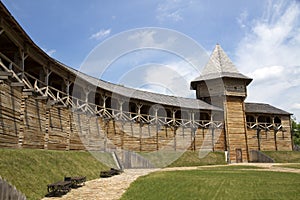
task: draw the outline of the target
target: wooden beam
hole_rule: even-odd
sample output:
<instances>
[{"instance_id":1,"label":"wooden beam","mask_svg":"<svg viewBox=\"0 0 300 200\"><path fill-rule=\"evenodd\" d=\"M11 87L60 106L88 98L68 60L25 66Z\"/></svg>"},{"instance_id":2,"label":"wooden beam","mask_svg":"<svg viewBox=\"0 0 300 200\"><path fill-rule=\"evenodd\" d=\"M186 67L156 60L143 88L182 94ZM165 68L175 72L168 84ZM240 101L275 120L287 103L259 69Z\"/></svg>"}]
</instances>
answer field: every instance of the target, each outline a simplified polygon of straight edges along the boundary
<instances>
[{"instance_id":1,"label":"wooden beam","mask_svg":"<svg viewBox=\"0 0 300 200\"><path fill-rule=\"evenodd\" d=\"M274 138L275 150L278 151L277 139L277 135L278 129L274 129Z\"/></svg>"},{"instance_id":2,"label":"wooden beam","mask_svg":"<svg viewBox=\"0 0 300 200\"><path fill-rule=\"evenodd\" d=\"M13 75L12 72L2 71L0 71L0 80L6 80Z\"/></svg>"},{"instance_id":3,"label":"wooden beam","mask_svg":"<svg viewBox=\"0 0 300 200\"><path fill-rule=\"evenodd\" d=\"M0 76L12 76L12 72L0 71Z\"/></svg>"},{"instance_id":4,"label":"wooden beam","mask_svg":"<svg viewBox=\"0 0 300 200\"><path fill-rule=\"evenodd\" d=\"M18 82L12 82L10 85L13 87L24 87L24 83Z\"/></svg>"},{"instance_id":5,"label":"wooden beam","mask_svg":"<svg viewBox=\"0 0 300 200\"><path fill-rule=\"evenodd\" d=\"M52 73L51 69L50 71L49 68L46 68L46 72L45 81L46 86L49 86L49 78Z\"/></svg>"},{"instance_id":6,"label":"wooden beam","mask_svg":"<svg viewBox=\"0 0 300 200\"><path fill-rule=\"evenodd\" d=\"M1 27L2 25L2 30L4 30L6 35L7 35L10 40L18 47L23 47L24 42L23 38L19 36L20 35L16 33L6 21L2 20Z\"/></svg>"},{"instance_id":7,"label":"wooden beam","mask_svg":"<svg viewBox=\"0 0 300 200\"><path fill-rule=\"evenodd\" d=\"M47 100L48 98L48 96L37 96L36 99L39 100Z\"/></svg>"},{"instance_id":8,"label":"wooden beam","mask_svg":"<svg viewBox=\"0 0 300 200\"><path fill-rule=\"evenodd\" d=\"M260 137L260 133L261 129L259 128L257 128L256 132L257 136L258 148L259 152L261 147Z\"/></svg>"}]
</instances>

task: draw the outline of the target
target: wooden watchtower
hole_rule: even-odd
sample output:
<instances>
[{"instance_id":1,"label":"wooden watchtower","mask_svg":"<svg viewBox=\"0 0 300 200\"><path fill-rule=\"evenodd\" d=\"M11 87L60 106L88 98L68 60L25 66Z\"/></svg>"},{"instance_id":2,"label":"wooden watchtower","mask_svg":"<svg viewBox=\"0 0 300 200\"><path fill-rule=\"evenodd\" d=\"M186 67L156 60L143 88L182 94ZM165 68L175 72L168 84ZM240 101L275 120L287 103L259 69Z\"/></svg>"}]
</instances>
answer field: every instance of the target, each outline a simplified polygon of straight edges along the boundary
<instances>
[{"instance_id":1,"label":"wooden watchtower","mask_svg":"<svg viewBox=\"0 0 300 200\"><path fill-rule=\"evenodd\" d=\"M204 68L201 75L193 81L191 83L191 89L196 90L197 98L215 106L217 106L223 109L223 115L219 115L215 114L214 119L219 118L219 120L224 120L224 129L226 138L225 151L229 152L228 159L229 162L247 162L249 159L246 130L245 104L244 101L247 96L247 86L252 80L252 79L240 73L223 50L220 45L217 44L208 62Z\"/></svg>"}]
</instances>

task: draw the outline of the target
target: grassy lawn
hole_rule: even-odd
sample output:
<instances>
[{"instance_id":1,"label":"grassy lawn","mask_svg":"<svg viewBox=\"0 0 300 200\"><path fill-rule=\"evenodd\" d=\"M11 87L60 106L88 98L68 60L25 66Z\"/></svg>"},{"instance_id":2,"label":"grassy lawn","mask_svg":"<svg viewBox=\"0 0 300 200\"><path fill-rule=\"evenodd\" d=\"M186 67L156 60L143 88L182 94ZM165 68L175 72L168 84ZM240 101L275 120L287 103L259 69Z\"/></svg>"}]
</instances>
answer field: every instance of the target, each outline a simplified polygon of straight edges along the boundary
<instances>
[{"instance_id":1,"label":"grassy lawn","mask_svg":"<svg viewBox=\"0 0 300 200\"><path fill-rule=\"evenodd\" d=\"M274 159L276 163L300 163L300 152L294 151L264 151L262 152Z\"/></svg>"},{"instance_id":2,"label":"grassy lawn","mask_svg":"<svg viewBox=\"0 0 300 200\"><path fill-rule=\"evenodd\" d=\"M108 167L102 164L87 152L79 151L56 151L36 150L24 149L20 150L14 149L0 149L0 176L4 178L16 186L16 188L26 195L27 199L40 199L47 194L47 184L62 180L64 179L64 176L85 176L89 179L94 179L99 177L99 173L101 170L108 169ZM102 153L103 158L111 159L110 155Z\"/></svg>"},{"instance_id":3,"label":"grassy lawn","mask_svg":"<svg viewBox=\"0 0 300 200\"><path fill-rule=\"evenodd\" d=\"M169 167L180 167L208 165L215 165L226 164L224 152L208 152L206 156L202 158L199 158L199 151L183 151L185 152L179 151L159 151L155 152L139 152L139 154L150 161L154 166L158 168Z\"/></svg>"},{"instance_id":4,"label":"grassy lawn","mask_svg":"<svg viewBox=\"0 0 300 200\"><path fill-rule=\"evenodd\" d=\"M175 167L192 166L211 165L220 165L227 164L225 161L225 157L224 152L211 152L207 154L204 158L199 158L199 152L197 151L186 151L184 154L175 161L168 166L169 167Z\"/></svg>"},{"instance_id":5,"label":"grassy lawn","mask_svg":"<svg viewBox=\"0 0 300 200\"><path fill-rule=\"evenodd\" d=\"M299 199L300 187L297 186L300 184L300 174L289 173L258 171L250 170L244 171L242 166L234 166L230 171L231 166L225 167L212 168L208 170L173 171L169 172L156 172L143 177L138 178L130 187L120 200L130 200L139 199L148 200L166 199L170 200L199 199L250 199Z\"/></svg>"}]
</instances>

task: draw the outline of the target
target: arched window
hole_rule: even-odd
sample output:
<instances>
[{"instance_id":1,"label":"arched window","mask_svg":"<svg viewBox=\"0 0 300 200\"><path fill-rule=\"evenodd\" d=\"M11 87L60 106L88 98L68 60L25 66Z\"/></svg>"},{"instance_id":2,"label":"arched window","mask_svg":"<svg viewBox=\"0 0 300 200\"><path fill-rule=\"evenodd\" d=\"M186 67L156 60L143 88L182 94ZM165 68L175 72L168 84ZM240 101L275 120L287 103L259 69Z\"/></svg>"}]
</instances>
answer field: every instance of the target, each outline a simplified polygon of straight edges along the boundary
<instances>
[{"instance_id":1,"label":"arched window","mask_svg":"<svg viewBox=\"0 0 300 200\"><path fill-rule=\"evenodd\" d=\"M187 111L182 111L181 114L181 118L184 119L190 119L190 113Z\"/></svg>"},{"instance_id":2,"label":"arched window","mask_svg":"<svg viewBox=\"0 0 300 200\"><path fill-rule=\"evenodd\" d=\"M142 115L148 115L149 113L150 106L146 105L144 105L141 107L141 111L140 111Z\"/></svg>"},{"instance_id":3,"label":"arched window","mask_svg":"<svg viewBox=\"0 0 300 200\"><path fill-rule=\"evenodd\" d=\"M129 105L129 112L133 113L137 113L137 111L136 104L132 102L130 102Z\"/></svg>"},{"instance_id":4,"label":"arched window","mask_svg":"<svg viewBox=\"0 0 300 200\"><path fill-rule=\"evenodd\" d=\"M281 124L281 120L277 115L274 119L274 123L277 124Z\"/></svg>"},{"instance_id":5,"label":"arched window","mask_svg":"<svg viewBox=\"0 0 300 200\"><path fill-rule=\"evenodd\" d=\"M59 75L53 72L52 72L50 76L49 77L49 86L50 86L60 91L66 92L65 91L66 85L63 78Z\"/></svg>"},{"instance_id":6,"label":"arched window","mask_svg":"<svg viewBox=\"0 0 300 200\"><path fill-rule=\"evenodd\" d=\"M157 112L158 116L161 117L166 117L167 115L167 113L164 107L159 107L158 111Z\"/></svg>"},{"instance_id":7,"label":"arched window","mask_svg":"<svg viewBox=\"0 0 300 200\"><path fill-rule=\"evenodd\" d=\"M261 123L273 123L271 121L271 117L269 116L259 116L258 118L258 122Z\"/></svg>"},{"instance_id":8,"label":"arched window","mask_svg":"<svg viewBox=\"0 0 300 200\"><path fill-rule=\"evenodd\" d=\"M177 110L175 113L175 118L177 119L181 119L181 110Z\"/></svg>"},{"instance_id":9,"label":"arched window","mask_svg":"<svg viewBox=\"0 0 300 200\"><path fill-rule=\"evenodd\" d=\"M172 111L170 109L166 109L167 115L168 118L172 118L173 116L172 115Z\"/></svg>"},{"instance_id":10,"label":"arched window","mask_svg":"<svg viewBox=\"0 0 300 200\"><path fill-rule=\"evenodd\" d=\"M210 119L210 115L207 113L204 112L200 113L200 120L203 121L209 121Z\"/></svg>"},{"instance_id":11,"label":"arched window","mask_svg":"<svg viewBox=\"0 0 300 200\"><path fill-rule=\"evenodd\" d=\"M247 115L246 118L247 123L255 123L256 122L255 117L251 115Z\"/></svg>"}]
</instances>

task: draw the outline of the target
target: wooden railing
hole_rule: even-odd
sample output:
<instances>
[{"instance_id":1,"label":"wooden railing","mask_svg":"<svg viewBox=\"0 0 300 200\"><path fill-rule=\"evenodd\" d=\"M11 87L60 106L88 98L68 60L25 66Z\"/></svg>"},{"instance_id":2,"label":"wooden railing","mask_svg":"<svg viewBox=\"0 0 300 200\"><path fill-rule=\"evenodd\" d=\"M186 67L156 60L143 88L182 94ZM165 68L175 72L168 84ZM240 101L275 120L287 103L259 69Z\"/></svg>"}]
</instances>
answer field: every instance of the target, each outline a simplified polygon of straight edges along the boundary
<instances>
[{"instance_id":1,"label":"wooden railing","mask_svg":"<svg viewBox=\"0 0 300 200\"><path fill-rule=\"evenodd\" d=\"M273 123L257 122L247 122L247 128L249 129L253 129L257 130L258 129L267 131L272 130L276 130L276 131L284 129L283 128L283 127L281 123Z\"/></svg>"},{"instance_id":2,"label":"wooden railing","mask_svg":"<svg viewBox=\"0 0 300 200\"><path fill-rule=\"evenodd\" d=\"M12 78L18 82L24 84L23 90L30 91L34 92L36 96L44 97L44 99L48 101L47 104L53 106L57 105L71 108L74 111L79 112L83 112L102 117L105 119L110 119L122 121L127 122L135 122L147 124L158 124L167 126L180 127L205 128L223 128L223 122L219 121L205 120L196 120L191 117L191 112L188 119L171 117L145 114L126 111L110 108L94 104L95 103L88 102L70 95L51 86L47 85L42 81L33 76L27 72L22 71L20 67L0 52L0 66L4 71L12 73ZM22 72L17 74L12 68L14 68ZM7 68L2 60L4 60L9 65Z\"/></svg>"}]
</instances>

